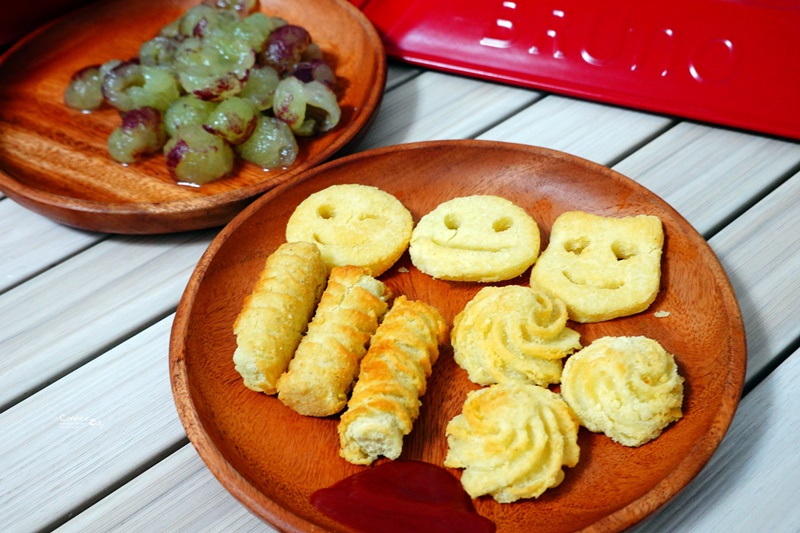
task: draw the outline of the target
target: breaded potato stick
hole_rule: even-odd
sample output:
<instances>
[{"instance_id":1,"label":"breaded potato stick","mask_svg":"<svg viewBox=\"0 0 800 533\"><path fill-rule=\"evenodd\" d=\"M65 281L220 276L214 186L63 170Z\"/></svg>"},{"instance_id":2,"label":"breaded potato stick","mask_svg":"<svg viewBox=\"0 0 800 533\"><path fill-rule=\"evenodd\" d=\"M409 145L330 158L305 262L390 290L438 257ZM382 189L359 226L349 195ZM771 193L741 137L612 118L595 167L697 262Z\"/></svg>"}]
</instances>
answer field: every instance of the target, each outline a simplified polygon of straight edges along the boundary
<instances>
[{"instance_id":1,"label":"breaded potato stick","mask_svg":"<svg viewBox=\"0 0 800 533\"><path fill-rule=\"evenodd\" d=\"M366 352L366 346L376 329L379 321L386 311L390 292L384 284L370 275L370 270L364 267L345 266L332 268L328 283L306 334L301 341L287 371L277 382L278 399L302 415L323 417L337 413L345 407L348 395L358 372L360 362Z\"/></svg>"},{"instance_id":2,"label":"breaded potato stick","mask_svg":"<svg viewBox=\"0 0 800 533\"><path fill-rule=\"evenodd\" d=\"M379 327L371 342L368 352L362 361L358 379L346 411L342 416L338 428L341 448L340 455L349 462L356 464L370 464L380 456L396 459L402 451L403 438L410 432L419 412L421 403L419 399L426 391L427 380L438 357L440 345L447 341L447 325L438 310L423 302L409 301L403 296L399 296Z\"/></svg>"},{"instance_id":3,"label":"breaded potato stick","mask_svg":"<svg viewBox=\"0 0 800 533\"><path fill-rule=\"evenodd\" d=\"M245 386L253 390L271 394L276 392L276 383L279 377L286 369L306 329L324 289L327 277L327 269L322 260L318 247L310 242L284 243L269 257L251 293L246 299L234 325L237 345L233 358L236 369L243 378Z\"/></svg>"}]
</instances>

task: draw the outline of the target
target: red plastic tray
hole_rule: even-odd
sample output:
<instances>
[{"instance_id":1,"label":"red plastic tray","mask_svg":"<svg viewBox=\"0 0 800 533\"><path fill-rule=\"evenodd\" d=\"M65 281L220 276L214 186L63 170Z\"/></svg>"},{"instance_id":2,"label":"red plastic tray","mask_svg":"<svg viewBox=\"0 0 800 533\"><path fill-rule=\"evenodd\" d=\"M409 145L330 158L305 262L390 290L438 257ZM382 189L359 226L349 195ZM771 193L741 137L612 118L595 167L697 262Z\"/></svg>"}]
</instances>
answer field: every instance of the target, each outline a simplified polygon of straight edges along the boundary
<instances>
[{"instance_id":1,"label":"red plastic tray","mask_svg":"<svg viewBox=\"0 0 800 533\"><path fill-rule=\"evenodd\" d=\"M612 3L586 0L352 0L376 26L383 38L388 56L432 68L656 112L792 138L800 138L800 0L675 0L668 2L621 0Z\"/></svg>"}]
</instances>

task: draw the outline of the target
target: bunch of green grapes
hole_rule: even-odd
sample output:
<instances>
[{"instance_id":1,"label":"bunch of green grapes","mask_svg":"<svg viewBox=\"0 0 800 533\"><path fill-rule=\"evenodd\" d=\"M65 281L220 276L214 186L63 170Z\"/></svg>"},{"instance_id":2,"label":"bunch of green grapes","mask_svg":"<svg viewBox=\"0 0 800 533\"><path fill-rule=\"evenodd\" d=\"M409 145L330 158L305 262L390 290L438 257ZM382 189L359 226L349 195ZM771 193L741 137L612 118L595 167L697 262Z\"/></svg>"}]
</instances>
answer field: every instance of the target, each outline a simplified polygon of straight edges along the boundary
<instances>
[{"instance_id":1,"label":"bunch of green grapes","mask_svg":"<svg viewBox=\"0 0 800 533\"><path fill-rule=\"evenodd\" d=\"M179 183L201 184L232 174L237 156L266 169L290 166L298 153L297 136L310 136L335 128L340 118L340 110L334 90L337 78L306 30L277 17L270 17L260 12L257 0L206 0L163 28L157 36L143 43L136 58L124 61L115 59L79 70L72 76L64 96L67 106L89 112L108 104L119 111L123 122L108 138L110 157L123 164L130 164L159 151L163 151L169 171Z\"/></svg>"}]
</instances>

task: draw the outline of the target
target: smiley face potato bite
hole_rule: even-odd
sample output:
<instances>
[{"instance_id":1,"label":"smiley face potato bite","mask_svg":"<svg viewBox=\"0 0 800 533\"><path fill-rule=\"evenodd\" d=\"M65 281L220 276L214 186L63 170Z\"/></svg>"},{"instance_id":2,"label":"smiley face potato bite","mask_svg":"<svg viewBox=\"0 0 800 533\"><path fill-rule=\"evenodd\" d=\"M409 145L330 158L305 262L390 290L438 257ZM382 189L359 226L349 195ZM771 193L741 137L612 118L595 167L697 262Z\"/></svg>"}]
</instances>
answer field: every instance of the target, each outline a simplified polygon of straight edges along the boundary
<instances>
[{"instance_id":1,"label":"smiley face potato bite","mask_svg":"<svg viewBox=\"0 0 800 533\"><path fill-rule=\"evenodd\" d=\"M530 284L547 288L566 304L570 319L583 323L597 322L634 314L646 310L654 300L659 290L661 270L661 258L664 239L662 224L657 216L641 215L618 218L600 216L578 211L561 213L554 222L548 246L532 270Z\"/></svg>"},{"instance_id":2,"label":"smiley face potato bite","mask_svg":"<svg viewBox=\"0 0 800 533\"><path fill-rule=\"evenodd\" d=\"M455 281L492 282L510 279L521 274L536 261L540 248L540 232L535 220L523 209L505 198L488 195L476 195L456 198L443 203L422 218L413 230L409 251L412 262L420 271L439 279Z\"/></svg>"},{"instance_id":3,"label":"smiley face potato bite","mask_svg":"<svg viewBox=\"0 0 800 533\"><path fill-rule=\"evenodd\" d=\"M286 242L311 242L317 245L328 268L350 265L370 268L372 276L378 276L391 267L400 257L408 246L413 226L413 218L407 208L394 196L376 187L356 184L345 184L332 186L312 194L298 205L287 223L286 232Z\"/></svg>"}]
</instances>

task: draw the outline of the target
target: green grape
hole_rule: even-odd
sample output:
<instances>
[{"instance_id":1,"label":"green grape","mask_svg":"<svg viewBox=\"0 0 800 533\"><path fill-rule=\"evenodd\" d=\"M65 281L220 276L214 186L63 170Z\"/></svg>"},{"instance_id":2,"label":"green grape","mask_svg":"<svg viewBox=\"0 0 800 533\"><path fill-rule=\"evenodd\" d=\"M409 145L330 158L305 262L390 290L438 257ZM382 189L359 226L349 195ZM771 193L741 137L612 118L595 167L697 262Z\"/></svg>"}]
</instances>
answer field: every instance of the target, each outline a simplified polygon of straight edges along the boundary
<instances>
[{"instance_id":1,"label":"green grape","mask_svg":"<svg viewBox=\"0 0 800 533\"><path fill-rule=\"evenodd\" d=\"M274 92L280 80L277 73L272 67L266 66L260 67L255 65L250 71L248 79L243 88L239 96L253 102L260 112L272 108Z\"/></svg>"},{"instance_id":2,"label":"green grape","mask_svg":"<svg viewBox=\"0 0 800 533\"><path fill-rule=\"evenodd\" d=\"M171 138L177 134L178 129L188 125L196 125L201 126L218 104L213 102L202 100L190 95L184 95L173 102L167 110L164 117L165 124L167 132Z\"/></svg>"},{"instance_id":3,"label":"green grape","mask_svg":"<svg viewBox=\"0 0 800 533\"><path fill-rule=\"evenodd\" d=\"M324 83L317 81L308 82L304 85L307 105L307 118L310 116L315 123L314 132L324 132L333 129L338 123L341 117L341 111L335 93Z\"/></svg>"},{"instance_id":4,"label":"green grape","mask_svg":"<svg viewBox=\"0 0 800 533\"><path fill-rule=\"evenodd\" d=\"M221 138L206 131L200 126L194 125L189 125L178 130L177 135L169 140L164 147L166 162L168 168L177 181L186 183L203 184L224 177L232 172L234 164L234 153L229 144Z\"/></svg>"},{"instance_id":5,"label":"green grape","mask_svg":"<svg viewBox=\"0 0 800 533\"><path fill-rule=\"evenodd\" d=\"M283 121L270 117L262 115L258 118L258 123L253 133L247 141L235 148L242 158L265 169L269 169L288 166L295 162L298 151L297 143L289 127Z\"/></svg>"},{"instance_id":6,"label":"green grape","mask_svg":"<svg viewBox=\"0 0 800 533\"><path fill-rule=\"evenodd\" d=\"M267 46L268 39L273 30L288 23L284 20L276 17L270 17L260 12L256 12L246 18L238 25L237 34L242 38L247 38L253 49L258 53L264 52Z\"/></svg>"},{"instance_id":7,"label":"green grape","mask_svg":"<svg viewBox=\"0 0 800 533\"><path fill-rule=\"evenodd\" d=\"M166 133L161 114L157 109L150 107L143 107L123 113L121 126L115 129L109 137L107 143L108 150L112 158L121 163L127 164L135 162L143 156L157 152L163 147L166 140Z\"/></svg>"},{"instance_id":8,"label":"green grape","mask_svg":"<svg viewBox=\"0 0 800 533\"><path fill-rule=\"evenodd\" d=\"M165 26L161 28L158 35L172 39L181 40L184 36L181 32L181 24L183 16L178 18Z\"/></svg>"},{"instance_id":9,"label":"green grape","mask_svg":"<svg viewBox=\"0 0 800 533\"><path fill-rule=\"evenodd\" d=\"M304 91L304 84L295 77L290 76L281 80L276 88L273 103L273 115L288 124L293 131L296 131L302 127L305 116L305 111L306 105Z\"/></svg>"},{"instance_id":10,"label":"green grape","mask_svg":"<svg viewBox=\"0 0 800 533\"><path fill-rule=\"evenodd\" d=\"M204 33L207 29L212 28L219 24L221 17L225 16L221 10L217 10L207 5L198 5L191 8L180 18L179 27L180 34L186 37L202 37Z\"/></svg>"},{"instance_id":11,"label":"green grape","mask_svg":"<svg viewBox=\"0 0 800 533\"><path fill-rule=\"evenodd\" d=\"M144 79L143 86L133 86L128 89L128 93L133 101L134 107L153 107L163 112L180 96L180 91L177 79L172 74L167 71L157 67L141 66L140 69Z\"/></svg>"},{"instance_id":12,"label":"green grape","mask_svg":"<svg viewBox=\"0 0 800 533\"><path fill-rule=\"evenodd\" d=\"M121 63L109 71L102 80L102 93L105 99L113 106L123 112L142 107L154 107L160 111L164 111L176 99L180 96L178 83L174 76L165 70L155 67L143 66L133 61L121 62Z\"/></svg>"},{"instance_id":13,"label":"green grape","mask_svg":"<svg viewBox=\"0 0 800 533\"><path fill-rule=\"evenodd\" d=\"M249 138L257 124L258 110L252 102L243 98L231 97L221 102L205 121L203 126L206 131L222 137L231 144L240 144Z\"/></svg>"},{"instance_id":14,"label":"green grape","mask_svg":"<svg viewBox=\"0 0 800 533\"><path fill-rule=\"evenodd\" d=\"M131 87L144 85L144 77L141 71L140 65L136 62L130 61L121 62L109 70L107 74L103 77L101 88L103 96L108 103L122 112L133 110L136 107L128 91Z\"/></svg>"},{"instance_id":15,"label":"green grape","mask_svg":"<svg viewBox=\"0 0 800 533\"><path fill-rule=\"evenodd\" d=\"M204 0L203 4L215 7L221 10L228 10L233 11L239 14L239 16L244 17L255 11L259 8L259 0Z\"/></svg>"},{"instance_id":16,"label":"green grape","mask_svg":"<svg viewBox=\"0 0 800 533\"><path fill-rule=\"evenodd\" d=\"M116 59L112 59L100 65L100 74L101 80L113 69L123 63L121 60Z\"/></svg>"},{"instance_id":17,"label":"green grape","mask_svg":"<svg viewBox=\"0 0 800 533\"><path fill-rule=\"evenodd\" d=\"M179 79L185 90L205 100L218 101L237 94L241 91L250 69L255 63L255 52L245 43L232 40L226 41L212 32L207 39L189 38L182 42L176 53L176 68Z\"/></svg>"},{"instance_id":18,"label":"green grape","mask_svg":"<svg viewBox=\"0 0 800 533\"><path fill-rule=\"evenodd\" d=\"M340 119L341 113L335 94L325 85L317 81L313 81L305 84L293 76L281 80L275 91L273 106L273 111L275 116L288 124L295 134L303 136L309 136L321 131L328 131L337 125Z\"/></svg>"},{"instance_id":19,"label":"green grape","mask_svg":"<svg viewBox=\"0 0 800 533\"><path fill-rule=\"evenodd\" d=\"M279 17L271 17L259 12L253 13L243 20L243 24L254 27L259 29L259 31L267 36L279 27L287 25L287 21Z\"/></svg>"},{"instance_id":20,"label":"green grape","mask_svg":"<svg viewBox=\"0 0 800 533\"><path fill-rule=\"evenodd\" d=\"M64 95L65 104L72 108L86 111L98 109L103 103L102 87L100 71L100 67L95 65L81 69L73 74Z\"/></svg>"},{"instance_id":21,"label":"green grape","mask_svg":"<svg viewBox=\"0 0 800 533\"><path fill-rule=\"evenodd\" d=\"M151 66L157 66L169 70L173 69L174 58L180 41L175 39L159 35L143 43L139 51L139 60L142 65Z\"/></svg>"}]
</instances>

